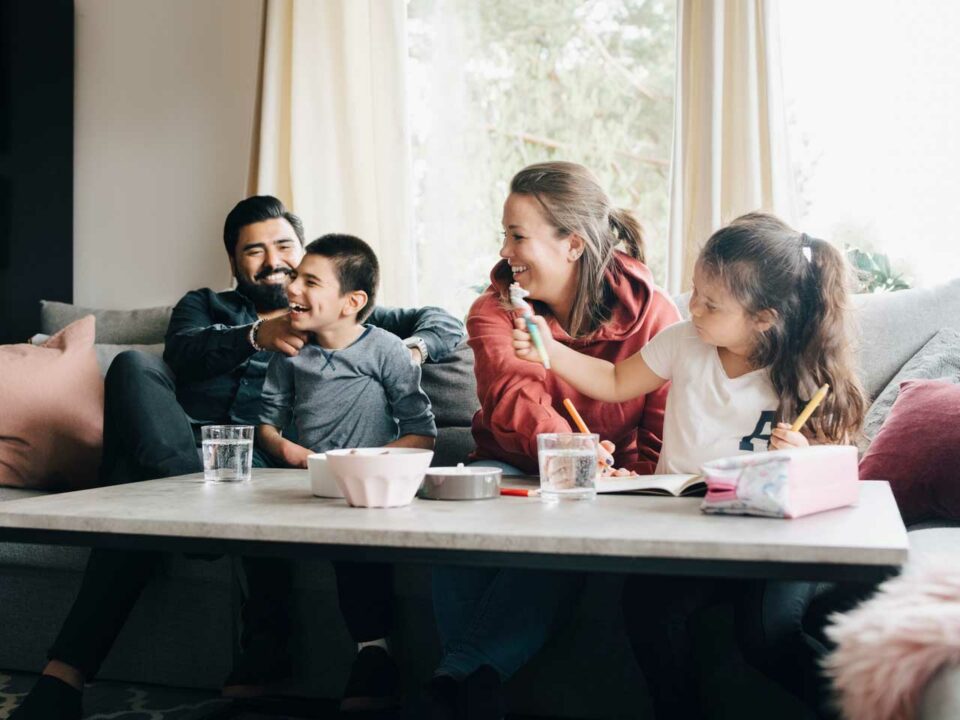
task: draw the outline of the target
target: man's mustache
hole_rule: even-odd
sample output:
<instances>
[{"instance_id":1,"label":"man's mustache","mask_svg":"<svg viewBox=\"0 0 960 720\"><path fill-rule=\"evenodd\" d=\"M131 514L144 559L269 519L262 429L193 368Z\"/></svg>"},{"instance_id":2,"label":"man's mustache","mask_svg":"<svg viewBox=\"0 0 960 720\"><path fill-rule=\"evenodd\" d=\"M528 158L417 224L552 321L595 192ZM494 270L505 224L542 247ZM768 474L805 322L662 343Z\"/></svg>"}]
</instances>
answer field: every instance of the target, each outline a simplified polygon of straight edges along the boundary
<instances>
[{"instance_id":1,"label":"man's mustache","mask_svg":"<svg viewBox=\"0 0 960 720\"><path fill-rule=\"evenodd\" d=\"M289 276L293 274L293 269L286 267L279 266L277 267L266 267L254 275L254 280L261 280L271 275L279 272Z\"/></svg>"}]
</instances>

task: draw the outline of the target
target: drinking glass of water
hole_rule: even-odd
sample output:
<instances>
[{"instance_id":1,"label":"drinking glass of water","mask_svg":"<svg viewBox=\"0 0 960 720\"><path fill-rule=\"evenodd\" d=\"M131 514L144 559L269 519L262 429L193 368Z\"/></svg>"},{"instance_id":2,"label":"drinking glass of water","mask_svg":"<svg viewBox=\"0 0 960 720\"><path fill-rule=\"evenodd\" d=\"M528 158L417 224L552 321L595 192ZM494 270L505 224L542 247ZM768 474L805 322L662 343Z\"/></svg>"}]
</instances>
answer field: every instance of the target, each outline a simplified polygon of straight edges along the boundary
<instances>
[{"instance_id":1,"label":"drinking glass of water","mask_svg":"<svg viewBox=\"0 0 960 720\"><path fill-rule=\"evenodd\" d=\"M204 480L211 482L242 482L250 479L253 449L253 426L245 425L210 425L202 427L202 449L204 472Z\"/></svg>"},{"instance_id":2,"label":"drinking glass of water","mask_svg":"<svg viewBox=\"0 0 960 720\"><path fill-rule=\"evenodd\" d=\"M537 436L538 455L540 475L541 495L547 501L591 499L596 496L596 478L598 471L599 436L595 434L579 433L544 433Z\"/></svg>"}]
</instances>

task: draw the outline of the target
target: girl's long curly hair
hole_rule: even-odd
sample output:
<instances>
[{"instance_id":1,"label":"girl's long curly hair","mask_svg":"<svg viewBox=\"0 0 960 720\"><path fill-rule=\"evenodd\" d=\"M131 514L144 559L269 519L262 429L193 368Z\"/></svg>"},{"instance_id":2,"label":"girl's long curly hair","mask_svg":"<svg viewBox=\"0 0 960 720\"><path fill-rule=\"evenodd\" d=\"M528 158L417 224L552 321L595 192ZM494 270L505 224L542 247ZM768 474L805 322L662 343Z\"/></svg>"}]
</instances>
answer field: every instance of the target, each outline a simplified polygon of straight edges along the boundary
<instances>
[{"instance_id":1,"label":"girl's long curly hair","mask_svg":"<svg viewBox=\"0 0 960 720\"><path fill-rule=\"evenodd\" d=\"M766 310L774 317L772 326L757 336L751 362L755 368L767 368L779 398L778 421L792 422L818 387L827 382L832 389L806 426L815 438L834 443L853 443L861 428L866 408L865 396L855 370L849 316L849 288L853 277L843 255L829 243L795 231L777 217L762 213L751 213L738 218L712 235L703 249L697 263L706 274L721 281L751 318Z\"/></svg>"}]
</instances>

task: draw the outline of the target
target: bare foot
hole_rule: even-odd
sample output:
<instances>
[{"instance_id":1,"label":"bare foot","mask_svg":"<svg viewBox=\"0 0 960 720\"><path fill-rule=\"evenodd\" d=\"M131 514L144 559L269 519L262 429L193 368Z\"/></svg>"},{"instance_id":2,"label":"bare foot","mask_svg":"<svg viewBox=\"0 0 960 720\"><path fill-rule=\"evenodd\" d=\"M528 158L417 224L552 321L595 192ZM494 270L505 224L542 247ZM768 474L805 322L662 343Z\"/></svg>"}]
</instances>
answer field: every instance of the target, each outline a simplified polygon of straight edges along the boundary
<instances>
[{"instance_id":1,"label":"bare foot","mask_svg":"<svg viewBox=\"0 0 960 720\"><path fill-rule=\"evenodd\" d=\"M58 660L50 660L42 672L42 674L54 677L66 683L78 691L82 691L85 678L82 672L74 667Z\"/></svg>"}]
</instances>

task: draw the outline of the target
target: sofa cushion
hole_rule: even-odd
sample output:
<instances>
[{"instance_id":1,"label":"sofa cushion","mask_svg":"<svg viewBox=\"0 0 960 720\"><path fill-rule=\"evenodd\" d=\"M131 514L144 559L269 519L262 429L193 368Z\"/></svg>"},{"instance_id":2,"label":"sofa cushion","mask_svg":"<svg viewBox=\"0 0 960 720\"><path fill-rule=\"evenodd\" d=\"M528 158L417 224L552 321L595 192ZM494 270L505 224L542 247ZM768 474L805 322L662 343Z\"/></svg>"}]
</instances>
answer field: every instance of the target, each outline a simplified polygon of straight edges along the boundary
<instances>
[{"instance_id":1,"label":"sofa cushion","mask_svg":"<svg viewBox=\"0 0 960 720\"><path fill-rule=\"evenodd\" d=\"M908 380L927 379L942 379L960 385L960 332L950 328L944 328L931 338L900 370L874 401L866 415L863 427L864 443L861 449L865 449L875 436L886 419L898 395L901 383Z\"/></svg>"},{"instance_id":2,"label":"sofa cushion","mask_svg":"<svg viewBox=\"0 0 960 720\"><path fill-rule=\"evenodd\" d=\"M164 338L172 311L172 306L168 306L130 310L107 310L87 308L66 303L42 300L41 305L41 333L51 335L77 320L88 315L93 315L96 319L96 343L127 345L150 345L164 342Z\"/></svg>"},{"instance_id":3,"label":"sofa cushion","mask_svg":"<svg viewBox=\"0 0 960 720\"><path fill-rule=\"evenodd\" d=\"M874 399L904 364L937 333L945 327L960 331L960 278L949 283L931 288L919 288L888 293L854 295L855 316L859 340L857 350L860 377L868 397Z\"/></svg>"},{"instance_id":4,"label":"sofa cushion","mask_svg":"<svg viewBox=\"0 0 960 720\"><path fill-rule=\"evenodd\" d=\"M911 380L903 383L890 413L860 464L860 478L865 479L889 480L904 521L909 524L935 518L960 519L960 422L960 386L937 380Z\"/></svg>"},{"instance_id":5,"label":"sofa cushion","mask_svg":"<svg viewBox=\"0 0 960 720\"><path fill-rule=\"evenodd\" d=\"M472 350L465 343L461 343L456 350L440 362L430 362L422 365L422 388L431 400L438 427L470 427L475 412L479 409L479 403L474 372L474 358Z\"/></svg>"},{"instance_id":6,"label":"sofa cushion","mask_svg":"<svg viewBox=\"0 0 960 720\"><path fill-rule=\"evenodd\" d=\"M93 347L95 319L89 316L77 321L55 335L43 347L24 344L0 346L0 485L42 488L78 488L95 484L101 454L103 415L103 382L100 376Z\"/></svg>"}]
</instances>

